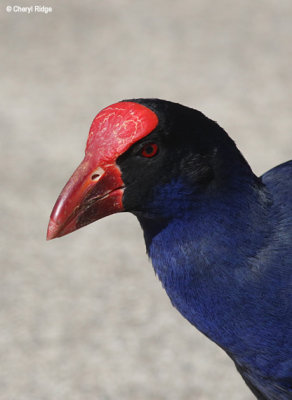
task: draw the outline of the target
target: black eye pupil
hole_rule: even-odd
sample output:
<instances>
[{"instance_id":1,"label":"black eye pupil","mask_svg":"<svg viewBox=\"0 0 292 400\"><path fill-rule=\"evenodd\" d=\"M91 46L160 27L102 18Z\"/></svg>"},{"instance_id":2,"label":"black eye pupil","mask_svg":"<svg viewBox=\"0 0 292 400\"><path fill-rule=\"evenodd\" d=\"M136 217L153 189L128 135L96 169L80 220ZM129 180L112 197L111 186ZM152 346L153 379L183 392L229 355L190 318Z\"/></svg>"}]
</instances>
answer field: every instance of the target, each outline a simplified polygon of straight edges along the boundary
<instances>
[{"instance_id":1,"label":"black eye pupil","mask_svg":"<svg viewBox=\"0 0 292 400\"><path fill-rule=\"evenodd\" d=\"M150 145L145 148L145 152L148 154L150 154L154 151L154 147Z\"/></svg>"}]
</instances>

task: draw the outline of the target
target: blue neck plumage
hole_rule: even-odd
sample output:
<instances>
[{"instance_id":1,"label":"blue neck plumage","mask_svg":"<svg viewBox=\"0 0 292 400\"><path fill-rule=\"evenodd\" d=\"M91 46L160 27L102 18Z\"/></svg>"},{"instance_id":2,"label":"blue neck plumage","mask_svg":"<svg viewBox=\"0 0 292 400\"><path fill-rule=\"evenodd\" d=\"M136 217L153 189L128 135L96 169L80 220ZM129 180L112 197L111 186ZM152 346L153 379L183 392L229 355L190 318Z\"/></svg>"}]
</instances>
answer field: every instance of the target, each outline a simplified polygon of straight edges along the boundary
<instances>
[{"instance_id":1,"label":"blue neck plumage","mask_svg":"<svg viewBox=\"0 0 292 400\"><path fill-rule=\"evenodd\" d=\"M238 190L224 191L217 197L200 195L200 199L184 193L185 203L183 207L179 206L173 193L183 192L182 183L176 182L161 189L161 194L157 194L157 204L161 204L161 196L166 196L163 203L166 210L171 206L172 216L166 211L163 218L149 215L136 215L143 229L147 250L156 272L173 304L185 318L229 353L239 364L252 362L249 358L254 356L254 349L248 348L251 342L255 347L261 337L262 343L266 339L255 327L263 311L258 306L260 297L265 297L264 275L261 269L261 253L267 236L271 235L268 221L269 201L258 180L254 177L241 182L237 182ZM261 307L265 300L260 301ZM155 210L155 204L150 207ZM252 341L250 335L255 336Z\"/></svg>"}]
</instances>

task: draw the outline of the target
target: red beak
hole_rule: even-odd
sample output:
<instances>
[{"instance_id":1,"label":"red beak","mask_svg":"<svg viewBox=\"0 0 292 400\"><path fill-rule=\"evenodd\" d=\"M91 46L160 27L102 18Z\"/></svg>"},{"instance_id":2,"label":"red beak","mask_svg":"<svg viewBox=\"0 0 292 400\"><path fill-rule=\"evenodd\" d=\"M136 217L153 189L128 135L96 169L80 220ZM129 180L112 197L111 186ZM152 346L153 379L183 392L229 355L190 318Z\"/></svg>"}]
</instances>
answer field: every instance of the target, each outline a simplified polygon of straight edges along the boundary
<instances>
[{"instance_id":1,"label":"red beak","mask_svg":"<svg viewBox=\"0 0 292 400\"><path fill-rule=\"evenodd\" d=\"M53 209L51 214L47 232L47 240L65 235L97 220L114 213L123 211L122 199L124 190L124 185L121 176L121 172L115 163L92 168L91 162L86 157L73 174L59 196Z\"/></svg>"},{"instance_id":2,"label":"red beak","mask_svg":"<svg viewBox=\"0 0 292 400\"><path fill-rule=\"evenodd\" d=\"M124 188L120 170L114 161L128 149L131 145L151 132L158 125L158 119L155 113L146 107L134 102L126 101L114 104L102 110L95 118L91 126L86 146L85 157L68 182L59 196L51 214L47 234L48 240L65 235L101 218L117 212L124 211L122 200Z\"/></svg>"}]
</instances>

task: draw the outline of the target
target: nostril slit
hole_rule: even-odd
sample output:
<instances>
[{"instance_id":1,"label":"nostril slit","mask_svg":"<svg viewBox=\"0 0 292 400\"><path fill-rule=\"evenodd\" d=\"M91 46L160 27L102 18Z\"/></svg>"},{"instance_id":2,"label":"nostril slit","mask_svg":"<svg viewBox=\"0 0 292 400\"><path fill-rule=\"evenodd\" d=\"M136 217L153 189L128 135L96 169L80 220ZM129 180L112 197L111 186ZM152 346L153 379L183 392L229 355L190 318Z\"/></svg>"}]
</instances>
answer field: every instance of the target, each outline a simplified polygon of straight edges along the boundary
<instances>
[{"instance_id":1,"label":"nostril slit","mask_svg":"<svg viewBox=\"0 0 292 400\"><path fill-rule=\"evenodd\" d=\"M96 173L92 175L91 178L93 180L97 180L100 176L101 175Z\"/></svg>"},{"instance_id":2,"label":"nostril slit","mask_svg":"<svg viewBox=\"0 0 292 400\"><path fill-rule=\"evenodd\" d=\"M104 173L105 172L103 168L99 167L94 171L93 172L91 176L91 180L93 181L97 181L101 178Z\"/></svg>"}]
</instances>

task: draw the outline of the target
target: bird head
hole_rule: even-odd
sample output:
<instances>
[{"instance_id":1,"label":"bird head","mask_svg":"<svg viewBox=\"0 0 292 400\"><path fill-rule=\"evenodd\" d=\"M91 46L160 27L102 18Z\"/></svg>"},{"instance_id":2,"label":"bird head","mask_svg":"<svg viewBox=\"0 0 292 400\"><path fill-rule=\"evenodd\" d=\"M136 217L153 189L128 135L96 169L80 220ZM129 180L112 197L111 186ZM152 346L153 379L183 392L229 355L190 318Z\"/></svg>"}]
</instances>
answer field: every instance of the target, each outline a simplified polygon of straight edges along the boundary
<instances>
[{"instance_id":1,"label":"bird head","mask_svg":"<svg viewBox=\"0 0 292 400\"><path fill-rule=\"evenodd\" d=\"M84 158L67 183L58 198L51 214L47 235L47 240L65 235L108 215L119 212L127 211L140 215L171 217L194 205L194 198L212 192L212 188L220 186L220 182L228 177L236 166L233 159L243 160L233 142L219 126L198 111L175 103L156 99L139 99L123 101L112 105L102 110L94 119L89 132Z\"/></svg>"}]
</instances>

